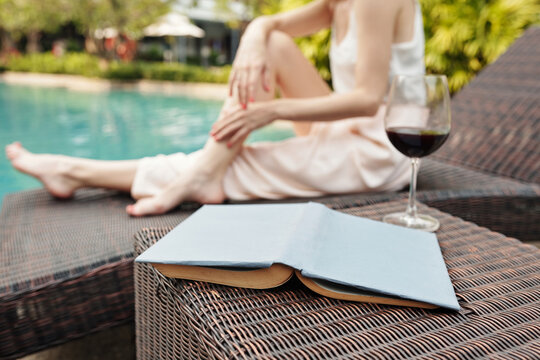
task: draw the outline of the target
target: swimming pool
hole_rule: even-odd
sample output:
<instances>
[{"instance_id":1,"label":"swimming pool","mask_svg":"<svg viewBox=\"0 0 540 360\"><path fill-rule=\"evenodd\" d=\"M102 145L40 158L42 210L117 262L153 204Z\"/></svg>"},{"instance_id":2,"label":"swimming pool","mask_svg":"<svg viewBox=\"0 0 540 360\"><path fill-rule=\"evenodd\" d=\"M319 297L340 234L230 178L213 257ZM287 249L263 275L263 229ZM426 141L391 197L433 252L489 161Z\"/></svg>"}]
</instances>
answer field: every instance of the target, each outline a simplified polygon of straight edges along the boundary
<instances>
[{"instance_id":1,"label":"swimming pool","mask_svg":"<svg viewBox=\"0 0 540 360\"><path fill-rule=\"evenodd\" d=\"M69 91L65 89L9 85L0 82L0 145L3 153L4 146L18 139L31 151L40 153L45 152L98 159L111 160L133 159L152 155L179 152L189 153L202 147L207 139L209 130L219 113L221 102L184 97L158 94L149 94L132 91L114 91L102 93L90 93ZM2 155L0 163L0 204L5 193L41 187L39 182L12 169L8 160ZM292 129L270 126L251 134L249 141L280 140L293 136Z\"/></svg>"}]
</instances>

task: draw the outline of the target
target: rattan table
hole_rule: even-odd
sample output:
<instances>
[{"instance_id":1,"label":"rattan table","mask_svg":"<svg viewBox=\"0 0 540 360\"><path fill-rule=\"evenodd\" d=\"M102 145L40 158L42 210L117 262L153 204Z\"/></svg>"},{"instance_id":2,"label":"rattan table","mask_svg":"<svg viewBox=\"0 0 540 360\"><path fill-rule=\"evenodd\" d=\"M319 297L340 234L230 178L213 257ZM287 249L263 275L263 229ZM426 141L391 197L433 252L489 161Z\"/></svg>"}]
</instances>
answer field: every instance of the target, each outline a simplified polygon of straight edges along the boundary
<instances>
[{"instance_id":1,"label":"rattan table","mask_svg":"<svg viewBox=\"0 0 540 360\"><path fill-rule=\"evenodd\" d=\"M141 359L226 358L272 358L301 359L366 358L399 359L405 358L460 359L490 358L540 359L540 249L422 205L423 210L438 218L442 225L437 235L462 310L458 312L397 307L347 302L325 298L311 292L293 280L283 286L270 290L249 290L199 282L167 279L147 264L135 264L137 358ZM377 219L386 213L404 208L405 202L401 200L362 207L342 210L351 214ZM136 252L140 253L169 231L165 228L141 230L136 236Z\"/></svg>"}]
</instances>

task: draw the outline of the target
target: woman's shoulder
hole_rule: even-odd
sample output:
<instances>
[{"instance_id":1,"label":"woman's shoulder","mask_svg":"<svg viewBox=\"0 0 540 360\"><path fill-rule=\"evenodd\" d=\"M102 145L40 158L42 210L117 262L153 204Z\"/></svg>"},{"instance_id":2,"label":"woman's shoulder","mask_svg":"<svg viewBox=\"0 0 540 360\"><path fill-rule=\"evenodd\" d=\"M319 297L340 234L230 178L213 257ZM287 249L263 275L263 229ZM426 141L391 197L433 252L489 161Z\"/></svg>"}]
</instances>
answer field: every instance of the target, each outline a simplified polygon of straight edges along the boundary
<instances>
[{"instance_id":1,"label":"woman's shoulder","mask_svg":"<svg viewBox=\"0 0 540 360\"><path fill-rule=\"evenodd\" d=\"M334 7L339 6L340 3L345 3L350 2L352 6L351 5L351 10L357 14L367 13L373 10L384 9L388 13L397 14L405 10L414 8L414 7L418 0L386 0L382 1L378 0L328 0L334 2Z\"/></svg>"},{"instance_id":2,"label":"woman's shoulder","mask_svg":"<svg viewBox=\"0 0 540 360\"><path fill-rule=\"evenodd\" d=\"M415 15L417 6L419 5L417 0L349 0L352 2L351 11L354 12L354 18L356 23L361 22L367 24L385 24L393 29L393 43L402 42L412 37L414 32Z\"/></svg>"}]
</instances>

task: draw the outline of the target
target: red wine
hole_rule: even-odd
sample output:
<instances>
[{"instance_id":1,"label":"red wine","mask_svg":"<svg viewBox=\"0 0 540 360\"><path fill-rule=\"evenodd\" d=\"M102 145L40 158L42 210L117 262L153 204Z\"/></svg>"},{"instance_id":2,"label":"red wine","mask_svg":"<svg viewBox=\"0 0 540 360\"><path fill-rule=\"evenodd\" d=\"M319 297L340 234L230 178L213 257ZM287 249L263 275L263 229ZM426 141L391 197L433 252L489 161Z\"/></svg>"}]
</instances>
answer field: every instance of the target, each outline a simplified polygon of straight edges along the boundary
<instances>
[{"instance_id":1,"label":"red wine","mask_svg":"<svg viewBox=\"0 0 540 360\"><path fill-rule=\"evenodd\" d=\"M386 130L389 139L396 149L408 157L424 157L436 151L444 142L448 136L448 132L410 127L393 127Z\"/></svg>"}]
</instances>

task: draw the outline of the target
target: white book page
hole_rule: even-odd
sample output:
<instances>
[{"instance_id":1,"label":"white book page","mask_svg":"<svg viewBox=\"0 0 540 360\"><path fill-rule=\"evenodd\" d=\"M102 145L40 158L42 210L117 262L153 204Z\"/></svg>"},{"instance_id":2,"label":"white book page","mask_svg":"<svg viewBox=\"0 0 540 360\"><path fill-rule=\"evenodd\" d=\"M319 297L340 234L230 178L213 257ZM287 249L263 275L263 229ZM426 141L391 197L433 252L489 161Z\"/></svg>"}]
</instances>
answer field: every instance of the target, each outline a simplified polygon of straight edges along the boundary
<instances>
[{"instance_id":1,"label":"white book page","mask_svg":"<svg viewBox=\"0 0 540 360\"><path fill-rule=\"evenodd\" d=\"M283 263L283 259L296 228L298 228L297 223L303 216L305 209L305 204L265 204L263 205L206 205L201 208L137 258L137 262L151 262L167 264L174 264L208 266L268 267L277 262Z\"/></svg>"},{"instance_id":2,"label":"white book page","mask_svg":"<svg viewBox=\"0 0 540 360\"><path fill-rule=\"evenodd\" d=\"M396 226L337 212L332 210L327 210L324 216L324 227L320 229L319 236L315 238L317 253L310 260L305 262L301 272L304 276L322 279L367 290L447 307L455 309L459 308L435 234Z\"/></svg>"}]
</instances>

